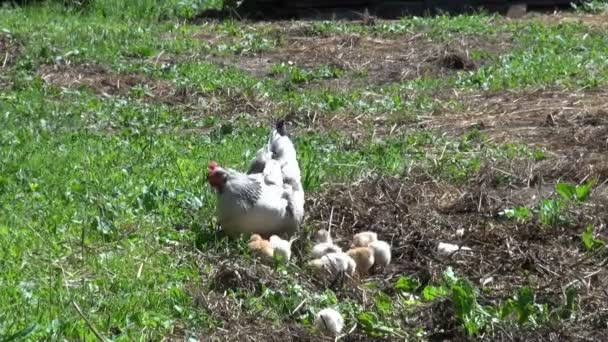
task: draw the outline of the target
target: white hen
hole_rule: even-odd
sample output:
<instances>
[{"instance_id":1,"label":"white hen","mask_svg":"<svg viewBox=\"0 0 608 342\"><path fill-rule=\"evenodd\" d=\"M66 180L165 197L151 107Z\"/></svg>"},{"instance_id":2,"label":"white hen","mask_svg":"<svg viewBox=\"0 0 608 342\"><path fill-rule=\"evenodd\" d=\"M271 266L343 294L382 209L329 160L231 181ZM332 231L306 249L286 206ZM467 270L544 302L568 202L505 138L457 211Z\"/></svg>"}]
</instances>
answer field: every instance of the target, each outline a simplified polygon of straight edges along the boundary
<instances>
[{"instance_id":1,"label":"white hen","mask_svg":"<svg viewBox=\"0 0 608 342\"><path fill-rule=\"evenodd\" d=\"M217 210L218 218L223 230L229 235L233 236L242 233L255 233L268 236L273 234L291 236L296 232L303 218L304 212L304 195L300 181L300 172L292 142L285 134L283 121L279 121L276 127L271 133L268 145L259 151L247 174L228 168L223 168L213 161L209 163L209 169L208 182L216 191L218 198Z\"/></svg>"},{"instance_id":2,"label":"white hen","mask_svg":"<svg viewBox=\"0 0 608 342\"><path fill-rule=\"evenodd\" d=\"M294 214L300 223L304 215L304 193L301 181L301 173L295 148L285 129L285 124L284 120L279 120L270 135L267 144L263 147L259 149L255 157L250 164L247 174L255 174L260 173L276 175L279 174L282 176L284 189L291 194L291 200L293 203ZM280 174L277 170L280 169Z\"/></svg>"}]
</instances>

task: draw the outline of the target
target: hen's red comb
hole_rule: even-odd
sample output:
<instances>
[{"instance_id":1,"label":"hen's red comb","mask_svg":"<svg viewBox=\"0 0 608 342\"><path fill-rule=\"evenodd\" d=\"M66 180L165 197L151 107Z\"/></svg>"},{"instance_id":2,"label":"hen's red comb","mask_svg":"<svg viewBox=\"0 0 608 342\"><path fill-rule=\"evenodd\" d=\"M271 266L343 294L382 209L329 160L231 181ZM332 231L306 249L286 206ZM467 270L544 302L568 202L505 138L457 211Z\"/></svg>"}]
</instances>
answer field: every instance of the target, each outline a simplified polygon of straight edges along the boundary
<instances>
[{"instance_id":1,"label":"hen's red comb","mask_svg":"<svg viewBox=\"0 0 608 342\"><path fill-rule=\"evenodd\" d=\"M211 171L214 171L218 166L217 162L213 161L210 161L208 165L208 169Z\"/></svg>"}]
</instances>

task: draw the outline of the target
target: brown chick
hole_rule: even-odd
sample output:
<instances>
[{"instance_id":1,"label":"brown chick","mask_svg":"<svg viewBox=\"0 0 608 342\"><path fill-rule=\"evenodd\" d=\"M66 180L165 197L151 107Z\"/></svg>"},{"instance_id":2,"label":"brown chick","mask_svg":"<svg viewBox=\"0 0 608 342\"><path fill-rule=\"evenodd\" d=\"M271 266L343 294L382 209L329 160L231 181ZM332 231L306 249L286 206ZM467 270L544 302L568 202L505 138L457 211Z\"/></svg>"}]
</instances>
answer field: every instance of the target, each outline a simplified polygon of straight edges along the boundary
<instances>
[{"instance_id":1,"label":"brown chick","mask_svg":"<svg viewBox=\"0 0 608 342\"><path fill-rule=\"evenodd\" d=\"M349 250L346 254L350 256L354 260L356 264L356 270L359 275L363 275L367 274L374 264L374 254L373 250L367 247L357 247Z\"/></svg>"},{"instance_id":2,"label":"brown chick","mask_svg":"<svg viewBox=\"0 0 608 342\"><path fill-rule=\"evenodd\" d=\"M268 258L272 259L274 252L271 244L268 240L264 240L259 234L252 234L249 241L248 245L253 255L258 256L262 258Z\"/></svg>"}]
</instances>

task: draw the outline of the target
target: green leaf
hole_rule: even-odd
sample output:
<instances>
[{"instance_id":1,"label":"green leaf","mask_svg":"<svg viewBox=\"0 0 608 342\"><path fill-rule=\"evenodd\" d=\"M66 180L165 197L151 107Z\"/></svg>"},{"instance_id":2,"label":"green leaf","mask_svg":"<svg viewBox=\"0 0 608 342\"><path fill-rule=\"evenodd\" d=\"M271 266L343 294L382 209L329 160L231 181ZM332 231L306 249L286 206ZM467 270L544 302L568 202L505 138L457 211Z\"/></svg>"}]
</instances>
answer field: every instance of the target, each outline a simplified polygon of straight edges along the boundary
<instances>
[{"instance_id":1,"label":"green leaf","mask_svg":"<svg viewBox=\"0 0 608 342\"><path fill-rule=\"evenodd\" d=\"M500 318L504 320L505 319L511 315L515 310L515 302L511 299L509 299L501 306L500 311Z\"/></svg>"},{"instance_id":2,"label":"green leaf","mask_svg":"<svg viewBox=\"0 0 608 342\"><path fill-rule=\"evenodd\" d=\"M581 238L584 245L587 250L592 250L594 245L593 229L593 225L588 225L585 230L582 234Z\"/></svg>"},{"instance_id":3,"label":"green leaf","mask_svg":"<svg viewBox=\"0 0 608 342\"><path fill-rule=\"evenodd\" d=\"M573 184L569 183L559 182L556 186L556 190L557 192L563 199L567 200L571 200L576 197L575 196L577 192L577 187Z\"/></svg>"},{"instance_id":4,"label":"green leaf","mask_svg":"<svg viewBox=\"0 0 608 342\"><path fill-rule=\"evenodd\" d=\"M604 246L606 244L602 241L594 238L594 228L592 225L588 225L585 230L581 235L581 239L586 250L590 251Z\"/></svg>"},{"instance_id":5,"label":"green leaf","mask_svg":"<svg viewBox=\"0 0 608 342\"><path fill-rule=\"evenodd\" d=\"M591 190L595 182L593 181L589 181L585 183L585 184L577 186L575 192L576 190L576 196L577 200L583 202L587 200L591 193Z\"/></svg>"},{"instance_id":6,"label":"green leaf","mask_svg":"<svg viewBox=\"0 0 608 342\"><path fill-rule=\"evenodd\" d=\"M536 161L541 161L546 159L546 155L544 151L539 149L537 149L533 151L533 156Z\"/></svg>"},{"instance_id":7,"label":"green leaf","mask_svg":"<svg viewBox=\"0 0 608 342\"><path fill-rule=\"evenodd\" d=\"M443 297L447 295L448 291L445 287L441 286L437 287L428 285L424 288L422 292L424 300L430 301L435 299L439 297Z\"/></svg>"},{"instance_id":8,"label":"green leaf","mask_svg":"<svg viewBox=\"0 0 608 342\"><path fill-rule=\"evenodd\" d=\"M420 285L420 283L415 279L408 277L400 277L396 283L395 285L395 289L400 291L412 293L416 291L416 290Z\"/></svg>"},{"instance_id":9,"label":"green leaf","mask_svg":"<svg viewBox=\"0 0 608 342\"><path fill-rule=\"evenodd\" d=\"M375 303L375 305L379 312L380 312L385 315L391 313L393 308L392 303L392 299L387 295L381 292L376 296Z\"/></svg>"},{"instance_id":10,"label":"green leaf","mask_svg":"<svg viewBox=\"0 0 608 342\"><path fill-rule=\"evenodd\" d=\"M357 315L357 322L361 325L368 335L373 336L393 336L391 335L401 336L398 329L386 324L387 322L380 321L378 317L374 312L365 311L361 312Z\"/></svg>"},{"instance_id":11,"label":"green leaf","mask_svg":"<svg viewBox=\"0 0 608 342\"><path fill-rule=\"evenodd\" d=\"M504 212L505 217L509 218L510 219L514 219L521 223L525 223L527 221L531 218L531 213L529 208L523 207L515 207L511 209L505 209Z\"/></svg>"},{"instance_id":12,"label":"green leaf","mask_svg":"<svg viewBox=\"0 0 608 342\"><path fill-rule=\"evenodd\" d=\"M9 336L3 337L2 341L4 342L17 341L24 339L28 336L36 329L37 325L33 324L33 325L29 326L18 332L14 334Z\"/></svg>"},{"instance_id":13,"label":"green leaf","mask_svg":"<svg viewBox=\"0 0 608 342\"><path fill-rule=\"evenodd\" d=\"M541 202L539 213L539 219L542 224L553 227L557 226L563 219L563 212L562 214L564 204L560 200L552 199L546 199Z\"/></svg>"},{"instance_id":14,"label":"green leaf","mask_svg":"<svg viewBox=\"0 0 608 342\"><path fill-rule=\"evenodd\" d=\"M565 294L566 296L565 304L564 304L559 313L560 319L574 319L577 308L576 302L577 296L577 291L575 287L572 286L567 289Z\"/></svg>"},{"instance_id":15,"label":"green leaf","mask_svg":"<svg viewBox=\"0 0 608 342\"><path fill-rule=\"evenodd\" d=\"M518 321L522 324L528 321L530 317L533 313L534 301L534 294L531 288L527 287L522 287L518 292L515 304L516 304L516 309L518 313Z\"/></svg>"},{"instance_id":16,"label":"green leaf","mask_svg":"<svg viewBox=\"0 0 608 342\"><path fill-rule=\"evenodd\" d=\"M465 317L470 316L475 308L476 302L476 296L473 290L470 286L466 281L460 281L452 287L452 298L454 302L456 314L460 317L464 319Z\"/></svg>"},{"instance_id":17,"label":"green leaf","mask_svg":"<svg viewBox=\"0 0 608 342\"><path fill-rule=\"evenodd\" d=\"M378 319L374 313L372 312L371 312L366 311L362 312L357 315L357 319L358 323L362 325L366 330L373 330L378 321Z\"/></svg>"}]
</instances>

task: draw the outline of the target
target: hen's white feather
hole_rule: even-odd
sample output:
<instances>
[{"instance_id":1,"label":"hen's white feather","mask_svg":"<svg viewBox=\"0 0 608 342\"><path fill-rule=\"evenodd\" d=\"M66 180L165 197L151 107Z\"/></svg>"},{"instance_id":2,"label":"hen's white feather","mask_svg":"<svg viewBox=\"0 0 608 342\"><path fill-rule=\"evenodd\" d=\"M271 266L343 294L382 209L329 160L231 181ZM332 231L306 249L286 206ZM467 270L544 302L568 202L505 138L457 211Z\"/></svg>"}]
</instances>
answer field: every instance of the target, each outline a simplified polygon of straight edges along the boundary
<instances>
[{"instance_id":1,"label":"hen's white feather","mask_svg":"<svg viewBox=\"0 0 608 342\"><path fill-rule=\"evenodd\" d=\"M297 228L297 222L288 212L288 195L282 185L271 184L265 181L266 177L262 174L248 175L236 173L226 183L224 188L218 197L218 213L223 230L232 235L248 232L263 234L280 233L285 232L289 234L295 232ZM250 189L253 187L257 188L256 199L252 202L245 198L243 189Z\"/></svg>"}]
</instances>

